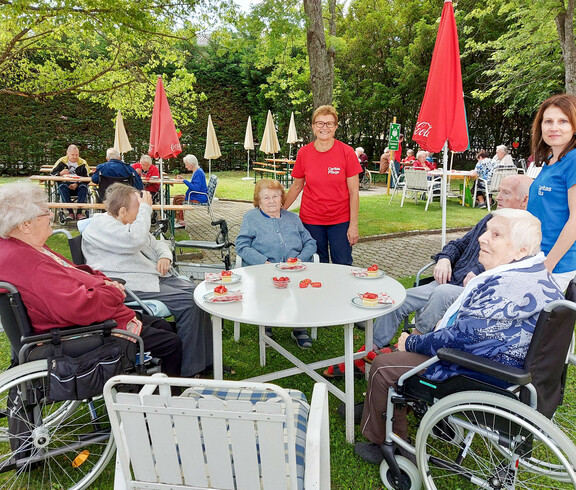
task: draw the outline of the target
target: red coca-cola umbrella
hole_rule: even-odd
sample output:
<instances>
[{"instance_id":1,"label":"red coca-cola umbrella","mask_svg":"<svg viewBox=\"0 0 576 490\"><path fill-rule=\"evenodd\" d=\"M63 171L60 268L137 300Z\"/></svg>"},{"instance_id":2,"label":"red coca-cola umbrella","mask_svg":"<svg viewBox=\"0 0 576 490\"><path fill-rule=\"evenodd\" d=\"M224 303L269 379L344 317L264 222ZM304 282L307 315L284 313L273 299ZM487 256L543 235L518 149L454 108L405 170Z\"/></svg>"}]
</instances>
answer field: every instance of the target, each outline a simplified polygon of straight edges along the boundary
<instances>
[{"instance_id":1,"label":"red coca-cola umbrella","mask_svg":"<svg viewBox=\"0 0 576 490\"><path fill-rule=\"evenodd\" d=\"M458 36L454 14L452 0L445 0L429 73L426 90L412 139L418 143L424 150L435 153L444 150L443 161L442 196L443 208L442 225L443 231L441 243L445 244L446 217L445 213L446 185L446 171L448 160L448 149L455 152L465 151L468 147L468 133L463 91Z\"/></svg>"},{"instance_id":2,"label":"red coca-cola umbrella","mask_svg":"<svg viewBox=\"0 0 576 490\"><path fill-rule=\"evenodd\" d=\"M163 208L164 202L163 169L163 159L173 158L180 154L182 150L176 128L172 118L170 109L165 91L163 85L162 78L158 77L155 95L151 125L149 149L148 154L153 158L159 159L160 175L161 203L161 215L164 216L164 212Z\"/></svg>"}]
</instances>

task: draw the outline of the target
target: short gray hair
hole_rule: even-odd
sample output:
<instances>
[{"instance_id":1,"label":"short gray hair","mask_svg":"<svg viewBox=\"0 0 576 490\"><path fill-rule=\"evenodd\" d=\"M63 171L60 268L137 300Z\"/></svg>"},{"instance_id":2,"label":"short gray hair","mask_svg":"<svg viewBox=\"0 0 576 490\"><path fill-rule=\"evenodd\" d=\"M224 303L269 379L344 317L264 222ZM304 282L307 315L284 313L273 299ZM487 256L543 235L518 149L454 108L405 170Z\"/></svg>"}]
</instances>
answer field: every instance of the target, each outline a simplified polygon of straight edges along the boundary
<instances>
[{"instance_id":1,"label":"short gray hair","mask_svg":"<svg viewBox=\"0 0 576 490\"><path fill-rule=\"evenodd\" d=\"M145 161L151 164L152 164L152 158L147 154L142 154L140 158L140 162Z\"/></svg>"},{"instance_id":2,"label":"short gray hair","mask_svg":"<svg viewBox=\"0 0 576 490\"><path fill-rule=\"evenodd\" d=\"M508 148L504 145L498 145L496 148L497 151L502 151L506 154L508 154Z\"/></svg>"},{"instance_id":3,"label":"short gray hair","mask_svg":"<svg viewBox=\"0 0 576 490\"><path fill-rule=\"evenodd\" d=\"M418 160L421 156L428 157L428 152L423 150L421 150L417 152L416 157Z\"/></svg>"},{"instance_id":4,"label":"short gray hair","mask_svg":"<svg viewBox=\"0 0 576 490\"><path fill-rule=\"evenodd\" d=\"M47 198L45 193L43 187L24 181L19 181L7 184L0 186L0 238L8 238L9 233L20 224L33 219L44 213L47 205Z\"/></svg>"},{"instance_id":5,"label":"short gray hair","mask_svg":"<svg viewBox=\"0 0 576 490\"><path fill-rule=\"evenodd\" d=\"M106 155L107 159L116 159L120 160L121 157L119 152L114 148L109 148L108 150L107 148Z\"/></svg>"},{"instance_id":6,"label":"short gray hair","mask_svg":"<svg viewBox=\"0 0 576 490\"><path fill-rule=\"evenodd\" d=\"M534 255L541 251L540 247L542 236L540 220L527 211L518 209L505 208L496 210L492 214L493 217L499 217L503 218L508 222L510 229L510 234L512 243L516 251L526 248L528 255Z\"/></svg>"},{"instance_id":7,"label":"short gray hair","mask_svg":"<svg viewBox=\"0 0 576 490\"><path fill-rule=\"evenodd\" d=\"M198 161L194 154L188 154L183 158L183 162L186 164L188 164L198 166Z\"/></svg>"},{"instance_id":8,"label":"short gray hair","mask_svg":"<svg viewBox=\"0 0 576 490\"><path fill-rule=\"evenodd\" d=\"M115 183L107 188L104 202L106 210L114 217L118 217L119 212L122 207L129 208L133 193L138 192L138 190L131 186L121 183Z\"/></svg>"},{"instance_id":9,"label":"short gray hair","mask_svg":"<svg viewBox=\"0 0 576 490\"><path fill-rule=\"evenodd\" d=\"M74 150L79 151L79 148L74 144L70 144L67 149L67 152L72 151Z\"/></svg>"}]
</instances>

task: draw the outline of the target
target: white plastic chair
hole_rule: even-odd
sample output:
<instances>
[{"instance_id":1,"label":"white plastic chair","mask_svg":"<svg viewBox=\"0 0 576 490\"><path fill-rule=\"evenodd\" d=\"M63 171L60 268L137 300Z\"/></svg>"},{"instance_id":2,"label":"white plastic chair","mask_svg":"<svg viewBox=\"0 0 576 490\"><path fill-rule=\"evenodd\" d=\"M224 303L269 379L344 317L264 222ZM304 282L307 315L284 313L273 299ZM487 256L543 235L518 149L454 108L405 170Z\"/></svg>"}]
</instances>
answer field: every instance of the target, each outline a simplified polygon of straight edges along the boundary
<instances>
[{"instance_id":1,"label":"white plastic chair","mask_svg":"<svg viewBox=\"0 0 576 490\"><path fill-rule=\"evenodd\" d=\"M394 184L394 189L392 195L389 202L390 205L395 195L399 190L403 190L405 187L405 177L403 173L399 175L396 171L396 167L394 162L390 162L389 168L393 186Z\"/></svg>"},{"instance_id":2,"label":"white plastic chair","mask_svg":"<svg viewBox=\"0 0 576 490\"><path fill-rule=\"evenodd\" d=\"M120 375L114 377L104 386L104 396L117 449L114 489L145 488L293 489L330 489L330 460L327 387L322 383L315 384L310 406L300 391L283 389L271 384L236 381L221 381L165 377L162 373L149 377ZM136 385L141 387L139 394L118 391L119 385ZM181 396L171 396L171 387L185 388Z\"/></svg>"},{"instance_id":3,"label":"white plastic chair","mask_svg":"<svg viewBox=\"0 0 576 490\"><path fill-rule=\"evenodd\" d=\"M490 181L485 181L487 180L479 178L475 181L473 202L476 203L476 198L478 190L478 182L484 182L484 191L486 194L487 211L490 212L490 195L497 194L499 191L499 187L502 180L506 177L512 175L516 175L518 172L515 167L506 166L504 167L496 167L493 171Z\"/></svg>"},{"instance_id":4,"label":"white plastic chair","mask_svg":"<svg viewBox=\"0 0 576 490\"><path fill-rule=\"evenodd\" d=\"M238 343L240 336L240 322L234 322L234 340ZM242 259L237 253L234 268L236 269L242 267ZM317 340L317 327L311 327L311 336L313 340ZM320 263L319 255L315 253L312 257L314 263Z\"/></svg>"},{"instance_id":5,"label":"white plastic chair","mask_svg":"<svg viewBox=\"0 0 576 490\"><path fill-rule=\"evenodd\" d=\"M428 180L426 170L410 169L406 169L404 173L405 180L401 203L401 207L403 207L405 197L407 192L413 192L415 203L418 204L419 197L422 193L426 195L426 202L425 211L427 211L429 205L435 196L441 197L440 179Z\"/></svg>"}]
</instances>

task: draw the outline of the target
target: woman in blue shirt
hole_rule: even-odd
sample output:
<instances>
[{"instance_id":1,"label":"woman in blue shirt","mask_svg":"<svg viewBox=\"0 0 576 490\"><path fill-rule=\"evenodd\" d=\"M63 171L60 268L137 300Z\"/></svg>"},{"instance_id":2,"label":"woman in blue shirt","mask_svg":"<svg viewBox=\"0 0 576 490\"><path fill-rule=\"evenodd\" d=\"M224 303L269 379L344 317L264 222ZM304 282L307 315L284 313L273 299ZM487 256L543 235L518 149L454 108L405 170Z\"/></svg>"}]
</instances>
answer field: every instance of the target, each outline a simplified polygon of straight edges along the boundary
<instances>
[{"instance_id":1,"label":"woman in blue shirt","mask_svg":"<svg viewBox=\"0 0 576 490\"><path fill-rule=\"evenodd\" d=\"M546 267L553 275L562 290L566 288L570 280L576 276L576 102L576 96L561 94L547 99L540 107L534 121L532 129L532 151L536 166L542 166L542 170L531 186L527 210L540 219L542 226L542 250L547 256L545 262Z\"/></svg>"}]
</instances>

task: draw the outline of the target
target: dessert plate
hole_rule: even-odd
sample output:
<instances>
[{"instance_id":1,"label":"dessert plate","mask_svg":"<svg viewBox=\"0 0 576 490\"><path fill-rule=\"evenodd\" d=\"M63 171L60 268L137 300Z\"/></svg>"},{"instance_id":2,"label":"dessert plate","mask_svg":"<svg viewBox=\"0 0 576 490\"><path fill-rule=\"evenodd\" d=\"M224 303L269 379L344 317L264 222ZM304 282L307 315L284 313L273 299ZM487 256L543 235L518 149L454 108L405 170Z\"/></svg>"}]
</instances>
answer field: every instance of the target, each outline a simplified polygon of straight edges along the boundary
<instances>
[{"instance_id":1,"label":"dessert plate","mask_svg":"<svg viewBox=\"0 0 576 490\"><path fill-rule=\"evenodd\" d=\"M393 303L377 303L373 305L365 305L363 302L362 298L361 298L357 296L352 298L351 297L351 302L356 306L361 308L372 309L380 309L387 308L393 305Z\"/></svg>"},{"instance_id":2,"label":"dessert plate","mask_svg":"<svg viewBox=\"0 0 576 490\"><path fill-rule=\"evenodd\" d=\"M368 276L367 270L365 269L352 269L351 273L354 277L362 279L376 279L384 277L386 275L384 271L380 269L377 271L377 275L375 276Z\"/></svg>"},{"instance_id":3,"label":"dessert plate","mask_svg":"<svg viewBox=\"0 0 576 490\"><path fill-rule=\"evenodd\" d=\"M240 282L242 280L242 276L238 274L232 274L231 276L231 280L226 282L227 281L222 280L214 281L215 284L232 284Z\"/></svg>"},{"instance_id":4,"label":"dessert plate","mask_svg":"<svg viewBox=\"0 0 576 490\"><path fill-rule=\"evenodd\" d=\"M242 299L241 293L234 291L230 291L226 296L217 296L212 292L208 293L203 296L203 300L207 302L214 303L229 303L239 301Z\"/></svg>"},{"instance_id":5,"label":"dessert plate","mask_svg":"<svg viewBox=\"0 0 576 490\"><path fill-rule=\"evenodd\" d=\"M280 263L276 263L278 264L275 264L276 269L280 270L284 272L296 272L301 271L306 269L306 265L302 263L296 264Z\"/></svg>"}]
</instances>

